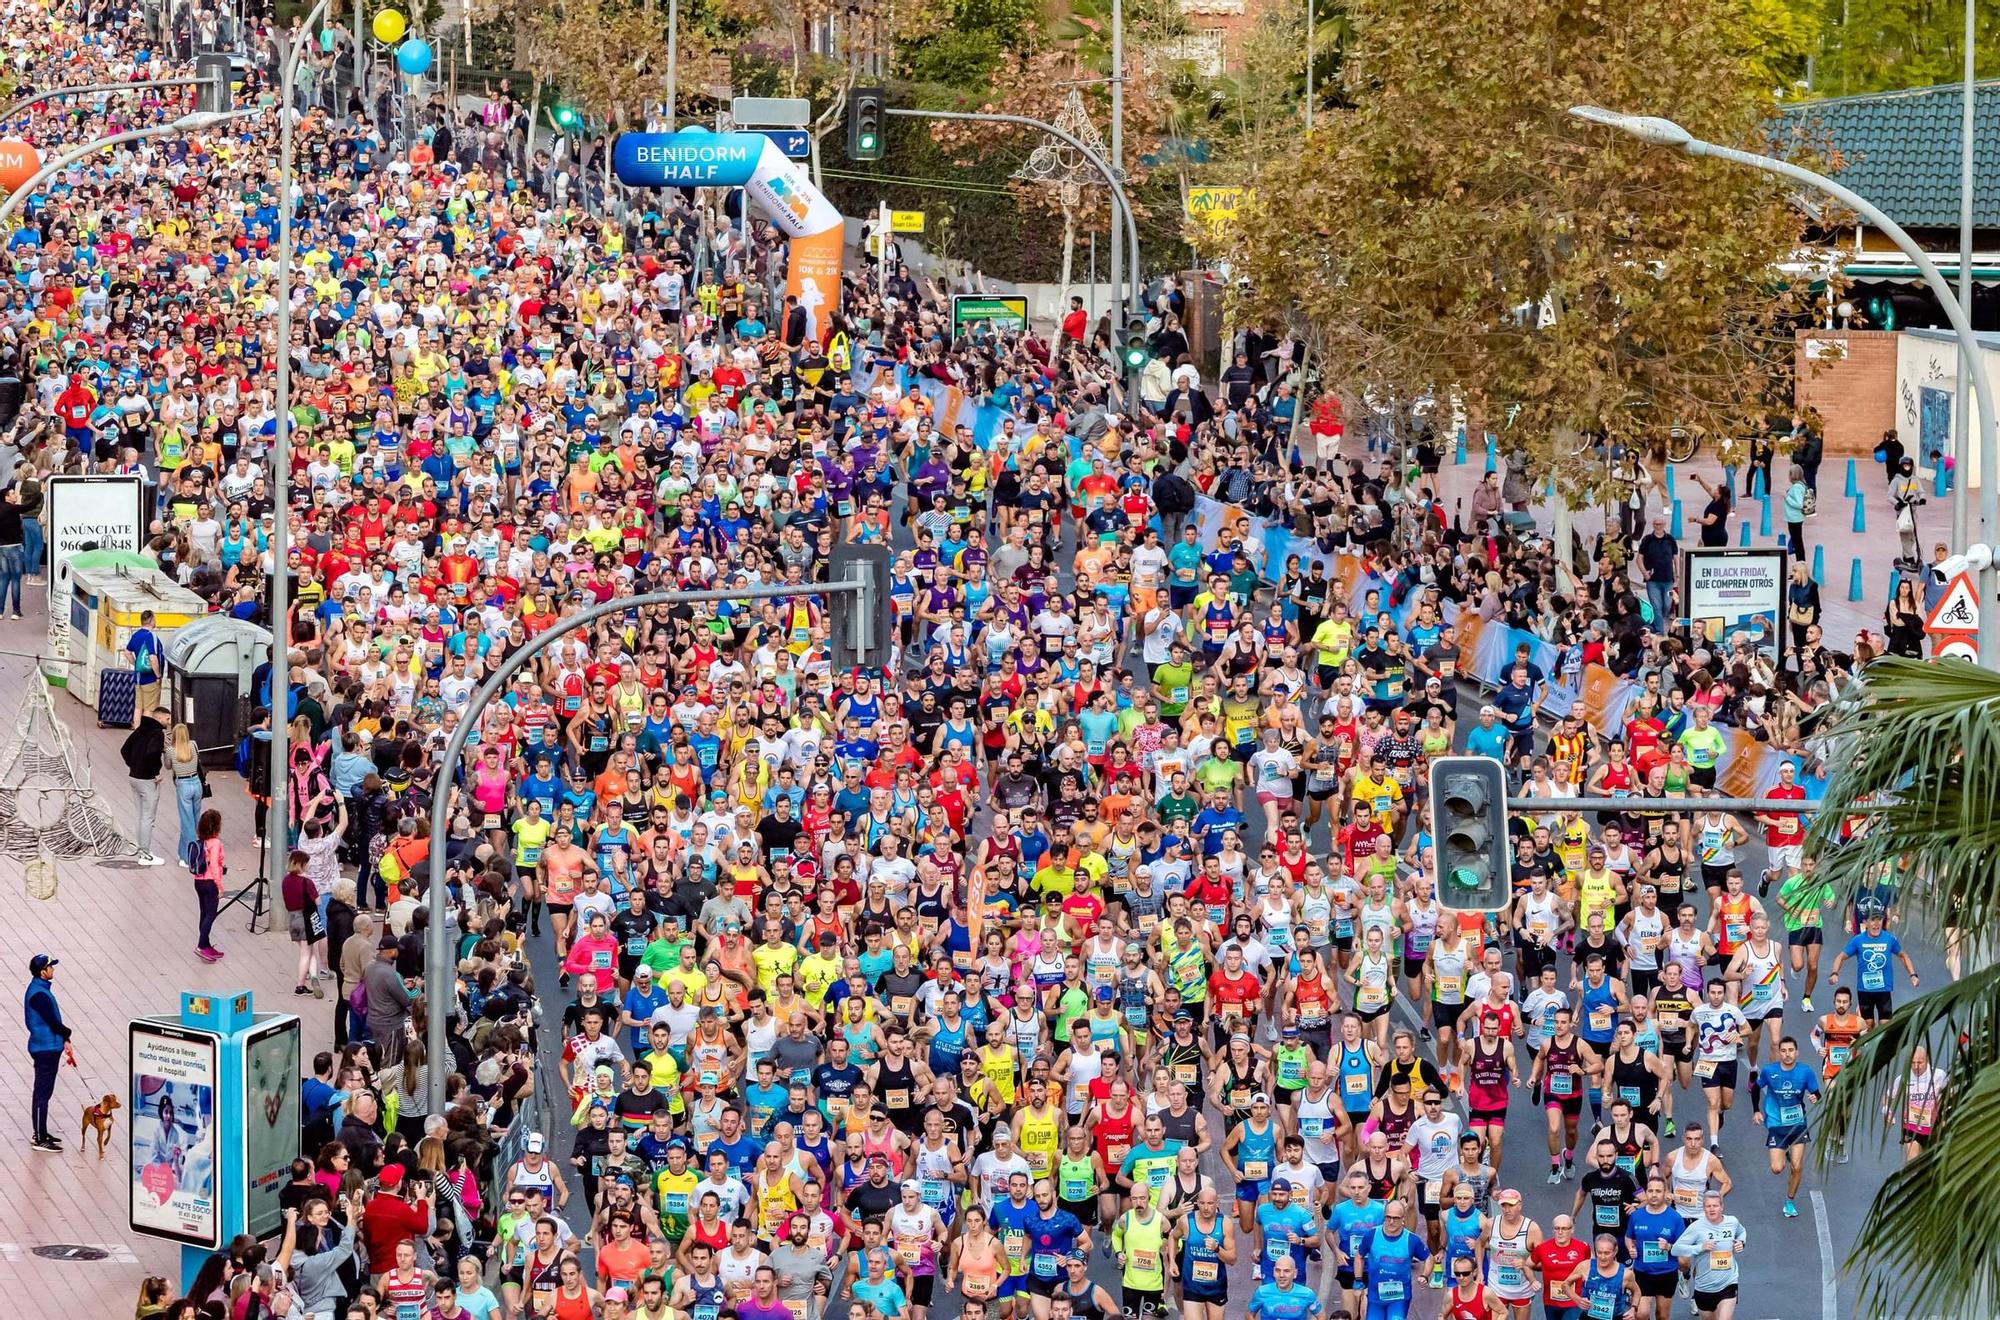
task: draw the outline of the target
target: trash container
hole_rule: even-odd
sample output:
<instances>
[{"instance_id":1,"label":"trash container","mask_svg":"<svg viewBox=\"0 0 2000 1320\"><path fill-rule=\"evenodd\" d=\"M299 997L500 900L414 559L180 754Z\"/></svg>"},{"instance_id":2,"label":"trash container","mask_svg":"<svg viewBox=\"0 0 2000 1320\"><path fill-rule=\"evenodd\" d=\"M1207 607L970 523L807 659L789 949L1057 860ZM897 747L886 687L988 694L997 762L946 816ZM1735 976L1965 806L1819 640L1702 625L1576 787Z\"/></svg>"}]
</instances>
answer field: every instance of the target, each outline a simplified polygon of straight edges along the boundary
<instances>
[{"instance_id":1,"label":"trash container","mask_svg":"<svg viewBox=\"0 0 2000 1320\"><path fill-rule=\"evenodd\" d=\"M232 767L236 747L249 728L253 693L252 674L268 658L272 635L262 625L224 615L210 615L181 627L165 646L167 702L176 719L188 725L204 765L212 770Z\"/></svg>"}]
</instances>

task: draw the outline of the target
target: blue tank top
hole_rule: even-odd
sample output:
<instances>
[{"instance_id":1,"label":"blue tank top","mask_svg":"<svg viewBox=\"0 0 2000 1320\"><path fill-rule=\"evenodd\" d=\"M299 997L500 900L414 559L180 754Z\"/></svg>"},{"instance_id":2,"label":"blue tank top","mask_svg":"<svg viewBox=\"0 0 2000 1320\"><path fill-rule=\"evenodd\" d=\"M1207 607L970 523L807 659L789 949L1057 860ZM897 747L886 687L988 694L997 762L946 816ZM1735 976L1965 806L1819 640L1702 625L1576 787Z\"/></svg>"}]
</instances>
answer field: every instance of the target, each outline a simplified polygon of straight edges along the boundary
<instances>
[{"instance_id":1,"label":"blue tank top","mask_svg":"<svg viewBox=\"0 0 2000 1320\"><path fill-rule=\"evenodd\" d=\"M1590 1320L1617 1320L1626 1313L1628 1299L1624 1291L1626 1267L1623 1263L1617 1263L1611 1276L1601 1275L1594 1259L1587 1266L1580 1290L1584 1314Z\"/></svg>"},{"instance_id":2,"label":"blue tank top","mask_svg":"<svg viewBox=\"0 0 2000 1320\"><path fill-rule=\"evenodd\" d=\"M1372 1087L1371 1068L1364 1044L1351 1050L1343 1045L1339 1065L1340 1087L1343 1106L1348 1115L1366 1114L1372 1100Z\"/></svg>"},{"instance_id":3,"label":"blue tank top","mask_svg":"<svg viewBox=\"0 0 2000 1320\"><path fill-rule=\"evenodd\" d=\"M857 719L864 730L870 725L880 720L880 700L872 695L864 700L858 697L850 700L847 709L847 714Z\"/></svg>"},{"instance_id":4,"label":"blue tank top","mask_svg":"<svg viewBox=\"0 0 2000 1320\"><path fill-rule=\"evenodd\" d=\"M1447 1260L1475 1259L1477 1244L1482 1235L1483 1217L1476 1208L1461 1215L1454 1207L1443 1210L1441 1218L1446 1244Z\"/></svg>"},{"instance_id":5,"label":"blue tank top","mask_svg":"<svg viewBox=\"0 0 2000 1320\"><path fill-rule=\"evenodd\" d=\"M688 1276L691 1289L693 1303L689 1311L695 1320L717 1320L726 1299L726 1292L718 1276L711 1284L703 1284Z\"/></svg>"},{"instance_id":6,"label":"blue tank top","mask_svg":"<svg viewBox=\"0 0 2000 1320\"><path fill-rule=\"evenodd\" d=\"M1246 1172L1245 1182L1260 1182L1269 1177L1270 1168L1275 1161L1276 1137L1277 1133L1276 1124L1269 1124L1263 1133L1259 1134L1249 1122L1245 1122L1240 1130L1242 1134L1237 1151L1237 1166ZM1253 1178L1248 1176L1251 1164L1262 1164L1263 1175Z\"/></svg>"},{"instance_id":7,"label":"blue tank top","mask_svg":"<svg viewBox=\"0 0 2000 1320\"><path fill-rule=\"evenodd\" d=\"M1617 1018L1617 1004L1611 981L1608 977L1602 984L1594 988L1586 981L1580 997L1579 1035L1593 1046L1609 1044L1614 1037ZM1594 1030L1590 1024L1594 1012L1601 1013L1609 1010L1609 1026Z\"/></svg>"},{"instance_id":8,"label":"blue tank top","mask_svg":"<svg viewBox=\"0 0 2000 1320\"><path fill-rule=\"evenodd\" d=\"M851 1055L855 1062L863 1066L873 1062L875 1056L873 1043L870 1039L866 1028L868 1024L843 1024L841 1029L843 1037L848 1041Z\"/></svg>"},{"instance_id":9,"label":"blue tank top","mask_svg":"<svg viewBox=\"0 0 2000 1320\"><path fill-rule=\"evenodd\" d=\"M1213 1229L1202 1231L1192 1214L1185 1222L1181 1271L1182 1287L1218 1291L1223 1287L1219 1251L1224 1235L1224 1223L1219 1214ZM1198 1264L1207 1265L1207 1269L1197 1269Z\"/></svg>"},{"instance_id":10,"label":"blue tank top","mask_svg":"<svg viewBox=\"0 0 2000 1320\"><path fill-rule=\"evenodd\" d=\"M932 1073L956 1077L966 1046L968 1022L962 1018L957 1028L946 1028L941 1019L936 1022L934 1033L929 1041L927 1063Z\"/></svg>"}]
</instances>

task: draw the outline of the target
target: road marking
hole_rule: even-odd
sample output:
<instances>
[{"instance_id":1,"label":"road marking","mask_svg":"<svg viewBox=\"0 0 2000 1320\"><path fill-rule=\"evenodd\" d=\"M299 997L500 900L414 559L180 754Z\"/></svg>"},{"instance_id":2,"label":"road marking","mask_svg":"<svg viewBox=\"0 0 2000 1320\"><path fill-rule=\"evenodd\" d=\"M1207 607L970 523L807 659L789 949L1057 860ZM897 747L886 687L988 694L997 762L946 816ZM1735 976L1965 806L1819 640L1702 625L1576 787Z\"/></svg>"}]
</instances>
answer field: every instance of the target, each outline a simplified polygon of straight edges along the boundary
<instances>
[{"instance_id":1,"label":"road marking","mask_svg":"<svg viewBox=\"0 0 2000 1320\"><path fill-rule=\"evenodd\" d=\"M1833 1259L1833 1249L1824 1196L1818 1189L1810 1193L1819 1252L1822 1263L1822 1320L1838 1320L1838 1291Z\"/></svg>"}]
</instances>

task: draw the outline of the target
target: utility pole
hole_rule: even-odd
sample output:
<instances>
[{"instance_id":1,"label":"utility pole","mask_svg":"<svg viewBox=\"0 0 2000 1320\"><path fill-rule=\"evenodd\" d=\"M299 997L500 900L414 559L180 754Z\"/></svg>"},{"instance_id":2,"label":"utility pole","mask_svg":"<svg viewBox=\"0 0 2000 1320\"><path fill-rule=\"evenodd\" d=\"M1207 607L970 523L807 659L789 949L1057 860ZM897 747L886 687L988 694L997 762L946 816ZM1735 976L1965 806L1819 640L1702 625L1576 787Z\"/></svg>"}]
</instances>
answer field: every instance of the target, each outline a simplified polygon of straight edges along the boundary
<instances>
[{"instance_id":1,"label":"utility pole","mask_svg":"<svg viewBox=\"0 0 2000 1320\"><path fill-rule=\"evenodd\" d=\"M890 234L892 222L890 207L886 201L879 201L876 227L878 286L878 297L886 312L887 298L888 267L890 258Z\"/></svg>"},{"instance_id":2,"label":"utility pole","mask_svg":"<svg viewBox=\"0 0 2000 1320\"><path fill-rule=\"evenodd\" d=\"M669 0L669 9L667 29L667 68L665 131L674 132L677 127L677 56L678 0Z\"/></svg>"},{"instance_id":3,"label":"utility pole","mask_svg":"<svg viewBox=\"0 0 2000 1320\"><path fill-rule=\"evenodd\" d=\"M1974 155L1976 0L1964 0L1963 77L1962 81L1958 298L1969 320L1974 310L1972 264ZM1962 553L1970 540L1970 440L1969 373L1983 369L1983 364L1968 357L1962 346L1959 354L1953 412L1953 463L1951 498L1951 546L1953 553ZM1986 540L2000 539L2000 529L1982 523L1979 534ZM1996 477L1982 466L1980 473L1982 492ZM1996 662L1982 655L1981 660L1990 666ZM1992 608L1984 600L1981 607ZM1982 464L1989 460L1982 454Z\"/></svg>"},{"instance_id":4,"label":"utility pole","mask_svg":"<svg viewBox=\"0 0 2000 1320\"><path fill-rule=\"evenodd\" d=\"M1310 134L1314 126L1315 0L1307 0L1306 19L1305 129Z\"/></svg>"},{"instance_id":5,"label":"utility pole","mask_svg":"<svg viewBox=\"0 0 2000 1320\"><path fill-rule=\"evenodd\" d=\"M1112 171L1122 180L1123 173L1122 140L1124 95L1123 0L1111 0L1111 116L1109 146L1109 161ZM1109 274L1114 297L1119 296L1125 256L1114 216L1110 228L1109 253ZM1136 291L1139 255L1136 246L1130 256L1132 267L1131 278ZM1135 297L1127 301L1136 304L1140 300Z\"/></svg>"}]
</instances>

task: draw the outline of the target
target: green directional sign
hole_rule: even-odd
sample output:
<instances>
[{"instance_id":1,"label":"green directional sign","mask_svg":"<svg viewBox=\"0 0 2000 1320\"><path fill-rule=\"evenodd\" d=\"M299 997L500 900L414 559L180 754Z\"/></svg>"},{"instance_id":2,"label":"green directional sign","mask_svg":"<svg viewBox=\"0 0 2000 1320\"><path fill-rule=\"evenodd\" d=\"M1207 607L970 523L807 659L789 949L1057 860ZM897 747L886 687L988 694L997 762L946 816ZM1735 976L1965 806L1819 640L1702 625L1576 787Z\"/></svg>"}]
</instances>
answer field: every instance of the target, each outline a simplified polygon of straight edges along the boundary
<instances>
[{"instance_id":1,"label":"green directional sign","mask_svg":"<svg viewBox=\"0 0 2000 1320\"><path fill-rule=\"evenodd\" d=\"M1028 321L1027 298L1019 296L954 295L953 300L953 338L964 335L973 325L982 322L990 323L995 330L1004 333L1019 333L1026 329Z\"/></svg>"}]
</instances>

